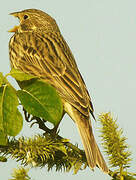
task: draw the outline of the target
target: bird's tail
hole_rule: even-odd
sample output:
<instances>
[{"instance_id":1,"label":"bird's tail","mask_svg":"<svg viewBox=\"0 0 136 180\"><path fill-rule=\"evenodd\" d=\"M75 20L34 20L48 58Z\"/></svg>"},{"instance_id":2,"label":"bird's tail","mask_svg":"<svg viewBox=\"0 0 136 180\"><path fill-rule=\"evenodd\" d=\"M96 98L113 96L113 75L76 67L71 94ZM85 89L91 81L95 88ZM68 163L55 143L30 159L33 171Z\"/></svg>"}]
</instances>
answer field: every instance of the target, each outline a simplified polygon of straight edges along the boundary
<instances>
[{"instance_id":1,"label":"bird's tail","mask_svg":"<svg viewBox=\"0 0 136 180\"><path fill-rule=\"evenodd\" d=\"M98 146L97 146L92 130L91 122L89 116L88 118L86 117L82 114L70 104L66 102L64 104L64 108L65 110L70 116L73 119L77 126L80 134L85 151L86 156L88 164L91 169L94 169L94 167L98 166L103 172L108 173L109 171L109 170L101 153Z\"/></svg>"},{"instance_id":2,"label":"bird's tail","mask_svg":"<svg viewBox=\"0 0 136 180\"><path fill-rule=\"evenodd\" d=\"M87 160L88 164L91 169L94 169L95 166L98 166L103 172L108 173L109 170L101 153L97 144L96 143L92 130L91 122L90 119L85 119L85 118L81 113L79 117L79 112L76 112L76 116L73 120L75 121L79 131L82 141L84 147Z\"/></svg>"}]
</instances>

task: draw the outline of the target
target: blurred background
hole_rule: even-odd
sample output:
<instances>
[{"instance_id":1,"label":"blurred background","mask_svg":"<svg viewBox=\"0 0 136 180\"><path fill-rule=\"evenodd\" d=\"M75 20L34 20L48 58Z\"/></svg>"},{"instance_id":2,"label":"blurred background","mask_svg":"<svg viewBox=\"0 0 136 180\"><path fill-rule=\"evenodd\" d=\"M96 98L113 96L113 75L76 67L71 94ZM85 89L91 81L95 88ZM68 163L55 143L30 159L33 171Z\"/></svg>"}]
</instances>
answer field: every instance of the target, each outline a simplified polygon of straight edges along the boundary
<instances>
[{"instance_id":1,"label":"blurred background","mask_svg":"<svg viewBox=\"0 0 136 180\"><path fill-rule=\"evenodd\" d=\"M12 1L4 0L1 5L0 10L0 48L1 52L0 65L0 72L7 73L10 71L10 67L8 51L8 43L12 35L12 34L7 31L19 23L18 20L8 14L12 12L32 8L41 9L55 18L65 39L69 45L75 57L76 61L90 93L94 106L96 119L101 112L111 112L117 120L118 124L124 130L124 134L128 139L127 141L132 152L132 157L133 159L131 167L131 171L135 172L136 166L136 151L135 132L136 122L135 118L136 98L136 0L130 0L74 0L65 1L63 0L25 0L21 1L15 0ZM107 175L103 174L97 167L93 173L88 167L83 171L78 172L77 176L72 173L57 172L53 169L49 173L45 167L43 168L34 168L30 170L29 175L35 180L42 180L46 179L59 180L69 180L70 177L73 180L77 180L85 178L87 180L93 179L94 180L108 180L111 178ZM83 147L75 125L71 119L66 114L60 126L60 135L68 139L73 143L78 143L81 148ZM13 160L10 160L6 163L0 163L0 169L1 179L4 180L11 178L12 169L17 167L19 163L17 163ZM30 136L40 132L36 126L35 126L30 129L28 124L24 123L24 127L19 135ZM102 152L103 150L100 145L101 141L98 128L99 126L99 122L94 122L92 119L93 123L94 134ZM17 86L14 80L10 79L10 81L16 88ZM108 158L105 156L106 162Z\"/></svg>"}]
</instances>

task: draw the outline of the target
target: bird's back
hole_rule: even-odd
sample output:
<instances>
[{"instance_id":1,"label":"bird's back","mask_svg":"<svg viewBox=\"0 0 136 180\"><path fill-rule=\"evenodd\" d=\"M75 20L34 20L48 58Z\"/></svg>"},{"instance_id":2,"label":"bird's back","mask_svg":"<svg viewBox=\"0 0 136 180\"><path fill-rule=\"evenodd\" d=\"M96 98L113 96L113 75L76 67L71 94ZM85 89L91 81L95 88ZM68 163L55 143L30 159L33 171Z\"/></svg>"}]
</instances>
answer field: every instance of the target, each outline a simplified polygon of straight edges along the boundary
<instances>
[{"instance_id":1,"label":"bird's back","mask_svg":"<svg viewBox=\"0 0 136 180\"><path fill-rule=\"evenodd\" d=\"M83 114L88 117L90 110L93 115L93 108L90 97L83 79L78 69L73 55L71 51L66 42L60 33L61 32L55 33L51 33L53 32L48 33L44 32L43 33L33 32L27 32L23 33L15 33L11 39L9 44L9 48L10 56L11 66L24 72L35 75L43 79L55 87L60 95L63 99L71 104L76 108Z\"/></svg>"}]
</instances>

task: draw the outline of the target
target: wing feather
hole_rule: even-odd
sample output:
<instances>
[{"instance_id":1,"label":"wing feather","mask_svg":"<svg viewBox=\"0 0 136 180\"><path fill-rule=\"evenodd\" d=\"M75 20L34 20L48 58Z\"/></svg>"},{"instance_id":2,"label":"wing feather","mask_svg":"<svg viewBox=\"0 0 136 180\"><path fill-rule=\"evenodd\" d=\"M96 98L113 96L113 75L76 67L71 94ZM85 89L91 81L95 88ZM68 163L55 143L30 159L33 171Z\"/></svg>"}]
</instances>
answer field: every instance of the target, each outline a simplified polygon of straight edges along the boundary
<instances>
[{"instance_id":1,"label":"wing feather","mask_svg":"<svg viewBox=\"0 0 136 180\"><path fill-rule=\"evenodd\" d=\"M76 108L83 114L86 116L89 116L89 109L93 115L93 108L90 97L85 84L81 75L77 67L76 63L72 54L68 46L63 38L60 34L55 34L51 33L47 34L39 34L29 32L23 33L16 34L11 38L10 45L10 56L12 67L20 69L24 71L24 72L32 74L37 76L52 84L55 87L62 98L71 104ZM18 52L14 52L16 48ZM17 39L20 39L18 44Z\"/></svg>"}]
</instances>

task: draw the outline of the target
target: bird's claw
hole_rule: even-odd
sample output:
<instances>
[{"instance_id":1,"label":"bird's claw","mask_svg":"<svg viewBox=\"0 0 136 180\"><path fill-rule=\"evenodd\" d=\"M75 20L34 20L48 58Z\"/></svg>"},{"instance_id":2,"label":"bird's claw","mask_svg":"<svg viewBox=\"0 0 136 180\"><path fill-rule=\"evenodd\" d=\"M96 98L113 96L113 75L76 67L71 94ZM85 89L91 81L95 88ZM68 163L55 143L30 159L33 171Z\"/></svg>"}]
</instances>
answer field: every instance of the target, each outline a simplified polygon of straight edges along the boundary
<instances>
[{"instance_id":1,"label":"bird's claw","mask_svg":"<svg viewBox=\"0 0 136 180\"><path fill-rule=\"evenodd\" d=\"M51 129L46 126L45 124L47 121L38 117L34 116L30 117L31 115L23 108L25 119L27 122L32 122L34 120L36 121L32 123L30 127L31 127L35 124L38 124L40 129L42 129L42 130L46 132L43 134L47 134L48 133L53 135L58 134L59 130L58 129L58 125Z\"/></svg>"},{"instance_id":2,"label":"bird's claw","mask_svg":"<svg viewBox=\"0 0 136 180\"><path fill-rule=\"evenodd\" d=\"M23 106L23 110L25 118L25 119L27 122L31 122L30 116L31 116L24 108Z\"/></svg>"}]
</instances>

